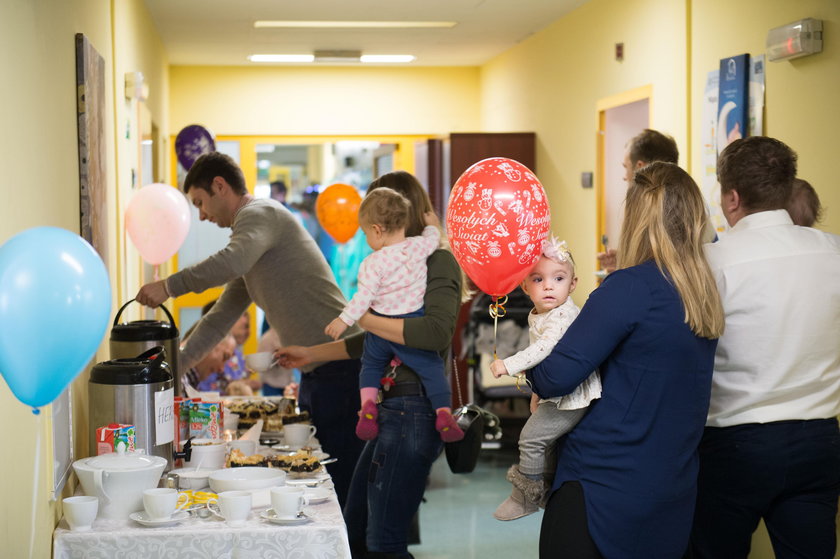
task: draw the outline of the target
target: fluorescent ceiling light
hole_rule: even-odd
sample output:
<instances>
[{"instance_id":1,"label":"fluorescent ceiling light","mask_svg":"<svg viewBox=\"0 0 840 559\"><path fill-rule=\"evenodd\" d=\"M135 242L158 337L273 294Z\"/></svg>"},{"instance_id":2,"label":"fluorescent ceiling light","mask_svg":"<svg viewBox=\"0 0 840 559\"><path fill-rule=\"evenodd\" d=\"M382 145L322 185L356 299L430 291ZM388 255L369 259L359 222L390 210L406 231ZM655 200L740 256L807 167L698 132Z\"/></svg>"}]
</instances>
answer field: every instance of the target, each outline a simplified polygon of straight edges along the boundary
<instances>
[{"instance_id":1,"label":"fluorescent ceiling light","mask_svg":"<svg viewBox=\"0 0 840 559\"><path fill-rule=\"evenodd\" d=\"M405 63L415 61L415 56L411 55L362 55L359 60L363 63Z\"/></svg>"},{"instance_id":2,"label":"fluorescent ceiling light","mask_svg":"<svg viewBox=\"0 0 840 559\"><path fill-rule=\"evenodd\" d=\"M455 26L458 22L446 21L290 21L268 20L258 20L254 22L254 28L450 28Z\"/></svg>"},{"instance_id":3,"label":"fluorescent ceiling light","mask_svg":"<svg viewBox=\"0 0 840 559\"><path fill-rule=\"evenodd\" d=\"M379 63L383 64L392 63L408 63L414 61L417 57L405 54L395 55L360 55L358 51L317 51L313 54L254 54L247 57L251 62L264 63L310 63L314 62L331 63Z\"/></svg>"},{"instance_id":4,"label":"fluorescent ceiling light","mask_svg":"<svg viewBox=\"0 0 840 559\"><path fill-rule=\"evenodd\" d=\"M315 58L313 54L254 54L247 57L252 62L291 62L304 63L313 62Z\"/></svg>"}]
</instances>

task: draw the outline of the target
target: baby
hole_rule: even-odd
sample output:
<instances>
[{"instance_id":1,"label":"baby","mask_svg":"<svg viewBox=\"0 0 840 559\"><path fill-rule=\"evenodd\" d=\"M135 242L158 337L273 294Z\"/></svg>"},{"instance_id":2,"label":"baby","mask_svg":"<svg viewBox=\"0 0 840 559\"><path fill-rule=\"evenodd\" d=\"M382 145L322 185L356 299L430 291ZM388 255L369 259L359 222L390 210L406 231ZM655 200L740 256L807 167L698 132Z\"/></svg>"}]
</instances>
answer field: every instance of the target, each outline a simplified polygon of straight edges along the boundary
<instances>
[{"instance_id":1,"label":"baby","mask_svg":"<svg viewBox=\"0 0 840 559\"><path fill-rule=\"evenodd\" d=\"M410 202L406 197L392 189L381 187L370 191L363 200L359 210L359 223L365 234L367 242L374 252L362 261L358 275L358 290L341 314L326 327L325 333L336 339L369 309L378 314L395 318L422 316L427 276L426 260L440 245L439 221L433 212L425 214L426 225L421 236L406 237L405 232L409 220ZM362 404L356 429L357 437L369 441L378 435L376 400L383 372L395 356L419 376L425 392L436 412L436 428L445 442L453 442L462 439L464 435L450 411L451 393L444 371L443 359L434 351L416 349L392 342L368 332L365 337L360 378L360 395Z\"/></svg>"},{"instance_id":2,"label":"baby","mask_svg":"<svg viewBox=\"0 0 840 559\"><path fill-rule=\"evenodd\" d=\"M531 407L532 414L521 431L519 442L520 457L519 465L512 465L506 476L513 486L512 494L495 510L494 517L500 520L513 520L534 513L542 506L553 477L556 460L555 443L562 436L570 431L582 418L590 402L601 396L601 383L597 372L593 372L575 391L565 396L543 400L536 394L532 394ZM575 264L565 244L553 238L544 244L542 256L520 286L535 305L528 318L531 345L505 360L495 360L489 365L496 378L506 375L516 376L540 363L549 354L579 313L579 309L569 297L576 287Z\"/></svg>"}]
</instances>

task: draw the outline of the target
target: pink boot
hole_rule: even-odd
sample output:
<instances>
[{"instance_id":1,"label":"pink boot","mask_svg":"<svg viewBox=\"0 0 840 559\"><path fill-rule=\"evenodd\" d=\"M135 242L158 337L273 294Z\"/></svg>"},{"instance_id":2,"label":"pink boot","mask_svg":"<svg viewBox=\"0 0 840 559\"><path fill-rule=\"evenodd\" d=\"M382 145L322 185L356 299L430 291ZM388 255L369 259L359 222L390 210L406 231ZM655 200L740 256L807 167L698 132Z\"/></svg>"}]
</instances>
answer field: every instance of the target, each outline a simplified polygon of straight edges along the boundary
<instances>
[{"instance_id":1,"label":"pink boot","mask_svg":"<svg viewBox=\"0 0 840 559\"><path fill-rule=\"evenodd\" d=\"M359 418L355 431L358 437L362 440L372 440L378 436L378 422L377 424L378 410L376 405L372 400L368 400L363 403L361 411L359 413Z\"/></svg>"},{"instance_id":2,"label":"pink boot","mask_svg":"<svg viewBox=\"0 0 840 559\"><path fill-rule=\"evenodd\" d=\"M457 424L457 423L453 415L447 411L442 409L437 411L437 415L435 427L440 434L441 439L445 442L454 442L462 440L464 437L464 433Z\"/></svg>"}]
</instances>

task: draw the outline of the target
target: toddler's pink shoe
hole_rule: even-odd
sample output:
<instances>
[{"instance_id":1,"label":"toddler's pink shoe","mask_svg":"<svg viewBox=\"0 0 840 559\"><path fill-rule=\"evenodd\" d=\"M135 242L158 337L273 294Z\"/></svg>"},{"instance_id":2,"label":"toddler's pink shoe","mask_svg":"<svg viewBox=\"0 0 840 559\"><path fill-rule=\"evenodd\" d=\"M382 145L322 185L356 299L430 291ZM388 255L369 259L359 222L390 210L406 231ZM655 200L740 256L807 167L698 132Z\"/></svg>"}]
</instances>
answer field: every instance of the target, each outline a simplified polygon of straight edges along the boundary
<instances>
[{"instance_id":1,"label":"toddler's pink shoe","mask_svg":"<svg viewBox=\"0 0 840 559\"><path fill-rule=\"evenodd\" d=\"M376 404L370 399L363 403L361 411L359 413L359 418L355 431L358 437L362 440L372 440L378 436L378 422L377 424L378 410Z\"/></svg>"},{"instance_id":2,"label":"toddler's pink shoe","mask_svg":"<svg viewBox=\"0 0 840 559\"><path fill-rule=\"evenodd\" d=\"M464 437L464 433L457 424L457 423L453 415L447 411L442 409L437 411L435 427L440 434L441 439L445 442L454 442L462 440Z\"/></svg>"}]
</instances>

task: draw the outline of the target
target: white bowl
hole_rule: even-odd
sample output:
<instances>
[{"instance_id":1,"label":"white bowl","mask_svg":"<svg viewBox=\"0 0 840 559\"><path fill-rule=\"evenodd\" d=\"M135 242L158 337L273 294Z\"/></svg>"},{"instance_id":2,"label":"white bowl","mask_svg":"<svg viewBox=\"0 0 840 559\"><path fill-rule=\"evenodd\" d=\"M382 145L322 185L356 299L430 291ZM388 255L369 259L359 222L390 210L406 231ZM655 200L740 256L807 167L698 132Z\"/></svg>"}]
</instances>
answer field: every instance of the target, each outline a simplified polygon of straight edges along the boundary
<instances>
[{"instance_id":1,"label":"white bowl","mask_svg":"<svg viewBox=\"0 0 840 559\"><path fill-rule=\"evenodd\" d=\"M227 442L221 439L192 439L191 444L191 453L190 460L185 459L183 463L185 467L193 469L209 470L213 471L225 467L225 460L228 449ZM187 443L182 442L182 446Z\"/></svg>"},{"instance_id":2,"label":"white bowl","mask_svg":"<svg viewBox=\"0 0 840 559\"><path fill-rule=\"evenodd\" d=\"M232 490L245 490L260 489L284 485L287 474L282 470L264 467L237 467L218 470L210 474L209 479L210 487L217 493Z\"/></svg>"},{"instance_id":3,"label":"white bowl","mask_svg":"<svg viewBox=\"0 0 840 559\"><path fill-rule=\"evenodd\" d=\"M179 476L179 488L182 490L196 490L208 487L209 483L209 475L216 470L202 469L197 470L194 468L178 468L180 469L175 469L170 472Z\"/></svg>"}]
</instances>

